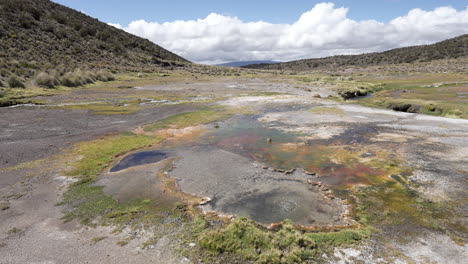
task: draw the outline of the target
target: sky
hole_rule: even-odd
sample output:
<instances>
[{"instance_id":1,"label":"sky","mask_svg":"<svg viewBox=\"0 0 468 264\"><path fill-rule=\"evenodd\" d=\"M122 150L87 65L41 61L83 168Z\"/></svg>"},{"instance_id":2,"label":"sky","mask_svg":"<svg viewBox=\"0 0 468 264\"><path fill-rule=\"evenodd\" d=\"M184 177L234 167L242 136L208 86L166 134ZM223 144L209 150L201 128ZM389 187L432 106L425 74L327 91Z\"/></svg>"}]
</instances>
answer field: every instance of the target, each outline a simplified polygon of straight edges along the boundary
<instances>
[{"instance_id":1,"label":"sky","mask_svg":"<svg viewBox=\"0 0 468 264\"><path fill-rule=\"evenodd\" d=\"M138 0L126 1L104 0L55 0L53 1L70 7L131 33L148 39L194 62L213 64L231 61L248 60L268 60L285 61L342 54L357 54L413 45L429 44L449 38L468 33L468 0L357 0L308 1L240 0L235 1L203 0L178 0L164 1Z\"/></svg>"}]
</instances>

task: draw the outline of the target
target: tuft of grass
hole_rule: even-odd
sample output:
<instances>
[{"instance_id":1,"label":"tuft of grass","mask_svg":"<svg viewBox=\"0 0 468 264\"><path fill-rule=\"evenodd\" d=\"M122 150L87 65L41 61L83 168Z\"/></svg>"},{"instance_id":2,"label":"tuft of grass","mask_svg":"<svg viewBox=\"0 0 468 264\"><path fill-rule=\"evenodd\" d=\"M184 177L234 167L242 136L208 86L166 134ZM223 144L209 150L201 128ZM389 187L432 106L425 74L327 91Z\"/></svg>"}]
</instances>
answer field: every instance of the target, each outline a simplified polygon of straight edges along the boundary
<instances>
[{"instance_id":1,"label":"tuft of grass","mask_svg":"<svg viewBox=\"0 0 468 264\"><path fill-rule=\"evenodd\" d=\"M91 239L91 243L94 244L95 244L107 238L107 236L102 236L98 237L95 237Z\"/></svg>"},{"instance_id":2,"label":"tuft of grass","mask_svg":"<svg viewBox=\"0 0 468 264\"><path fill-rule=\"evenodd\" d=\"M22 230L18 228L14 227L10 229L7 231L7 234L16 234L21 232Z\"/></svg>"},{"instance_id":3,"label":"tuft of grass","mask_svg":"<svg viewBox=\"0 0 468 264\"><path fill-rule=\"evenodd\" d=\"M97 81L101 81L106 82L115 80L115 76L111 73L105 70L101 70L95 73L91 71L83 71L79 69L69 72L65 73L60 79L60 83L65 86L70 87L76 87L94 83Z\"/></svg>"},{"instance_id":4,"label":"tuft of grass","mask_svg":"<svg viewBox=\"0 0 468 264\"><path fill-rule=\"evenodd\" d=\"M39 86L45 87L48 88L54 88L59 85L60 85L60 82L58 78L54 74L50 74L45 72L42 72L38 74L35 79L35 83Z\"/></svg>"},{"instance_id":5,"label":"tuft of grass","mask_svg":"<svg viewBox=\"0 0 468 264\"><path fill-rule=\"evenodd\" d=\"M99 70L95 75L96 80L102 81L103 82L114 81L115 79L115 77L111 72L103 70Z\"/></svg>"},{"instance_id":6,"label":"tuft of grass","mask_svg":"<svg viewBox=\"0 0 468 264\"><path fill-rule=\"evenodd\" d=\"M25 86L23 82L15 75L12 75L8 80L8 84L10 88L25 88Z\"/></svg>"}]
</instances>

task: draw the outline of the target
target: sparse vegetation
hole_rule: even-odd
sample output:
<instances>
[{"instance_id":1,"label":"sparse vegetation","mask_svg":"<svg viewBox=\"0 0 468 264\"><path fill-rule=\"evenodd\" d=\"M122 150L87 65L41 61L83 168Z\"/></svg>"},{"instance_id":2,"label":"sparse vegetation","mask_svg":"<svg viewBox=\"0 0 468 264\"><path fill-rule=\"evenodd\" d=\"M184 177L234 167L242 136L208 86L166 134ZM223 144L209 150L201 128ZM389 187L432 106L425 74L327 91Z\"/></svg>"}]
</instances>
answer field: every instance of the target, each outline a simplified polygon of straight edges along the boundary
<instances>
[{"instance_id":1,"label":"sparse vegetation","mask_svg":"<svg viewBox=\"0 0 468 264\"><path fill-rule=\"evenodd\" d=\"M468 56L468 35L463 35L458 37L447 40L431 45L408 47L395 49L379 53L372 53L357 55L345 55L322 58L300 60L282 63L268 64L259 64L244 66L246 68L297 71L328 71L333 72L353 68L398 64L402 65L416 63L420 62L425 63L437 60L455 59Z\"/></svg>"},{"instance_id":2,"label":"sparse vegetation","mask_svg":"<svg viewBox=\"0 0 468 264\"><path fill-rule=\"evenodd\" d=\"M4 81L14 75L23 80L27 81L34 78L37 85L52 88L58 85L56 80L68 72L63 81L66 85L75 87L81 85L89 78L85 72L89 70L95 73L95 80L106 81L114 80L110 72L121 72L156 71L164 67L180 66L185 65L188 61L147 40L140 38L108 25L79 12L47 0L0 0L0 64L1 72L0 81ZM74 73L78 69L82 69L82 79ZM18 82L9 87L20 87ZM53 74L51 70L56 70L59 74Z\"/></svg>"},{"instance_id":3,"label":"sparse vegetation","mask_svg":"<svg viewBox=\"0 0 468 264\"><path fill-rule=\"evenodd\" d=\"M8 84L10 88L25 88L25 86L24 84L17 76L13 75L8 79Z\"/></svg>"},{"instance_id":4,"label":"sparse vegetation","mask_svg":"<svg viewBox=\"0 0 468 264\"><path fill-rule=\"evenodd\" d=\"M468 118L467 98L460 95L468 91L465 87L468 82L468 78L462 74L424 74L413 76L409 79L405 74L400 77L386 78L378 77L378 83L383 82L382 87L375 92L372 97L363 100L359 100L358 103L369 106L374 106L388 108L397 111L442 116L456 118ZM376 80L365 80L371 82Z\"/></svg>"},{"instance_id":5,"label":"sparse vegetation","mask_svg":"<svg viewBox=\"0 0 468 264\"><path fill-rule=\"evenodd\" d=\"M91 239L91 243L94 244L95 244L107 238L107 236L102 236L98 237L95 237Z\"/></svg>"},{"instance_id":6,"label":"sparse vegetation","mask_svg":"<svg viewBox=\"0 0 468 264\"><path fill-rule=\"evenodd\" d=\"M145 126L145 131L152 131L160 129L171 128L183 128L185 127L203 124L208 124L217 121L221 121L226 119L236 114L248 113L246 112L248 111L240 109L236 110L232 110L222 109L219 108L217 109L202 110L194 112L187 112L174 115L167 118L159 121L156 123Z\"/></svg>"},{"instance_id":7,"label":"sparse vegetation","mask_svg":"<svg viewBox=\"0 0 468 264\"><path fill-rule=\"evenodd\" d=\"M56 72L49 73L45 72L42 72L37 75L35 79L35 83L39 86L50 88L54 88L57 86L61 85L69 87L76 87L81 86L99 81L107 82L115 80L115 76L110 72L105 70L101 70L95 73L91 71L81 71L79 68L71 72L67 72L61 76Z\"/></svg>"}]
</instances>

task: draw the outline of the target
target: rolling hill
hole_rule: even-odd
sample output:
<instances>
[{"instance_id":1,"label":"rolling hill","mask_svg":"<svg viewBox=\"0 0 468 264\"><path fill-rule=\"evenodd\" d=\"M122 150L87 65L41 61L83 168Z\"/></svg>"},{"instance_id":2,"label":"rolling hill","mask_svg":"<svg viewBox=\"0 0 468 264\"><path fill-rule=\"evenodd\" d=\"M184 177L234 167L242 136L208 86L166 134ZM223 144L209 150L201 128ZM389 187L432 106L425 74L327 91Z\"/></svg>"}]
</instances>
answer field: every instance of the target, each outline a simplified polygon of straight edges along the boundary
<instances>
[{"instance_id":1,"label":"rolling hill","mask_svg":"<svg viewBox=\"0 0 468 264\"><path fill-rule=\"evenodd\" d=\"M7 86L8 78L14 76L21 82L33 78L40 72L45 71L49 73L54 69L57 78L68 72L78 69L83 70L94 70L103 69L114 72L125 71L150 71L161 67L185 65L189 62L176 54L172 53L148 40L135 36L119 29L115 28L77 11L47 0L0 0L0 86Z\"/></svg>"},{"instance_id":2,"label":"rolling hill","mask_svg":"<svg viewBox=\"0 0 468 264\"><path fill-rule=\"evenodd\" d=\"M257 64L272 64L279 63L281 62L271 61L233 61L235 62L231 62L219 64L215 65L217 66L234 67L240 67L248 65Z\"/></svg>"},{"instance_id":3,"label":"rolling hill","mask_svg":"<svg viewBox=\"0 0 468 264\"><path fill-rule=\"evenodd\" d=\"M378 53L370 53L358 55L344 55L321 58L307 59L275 64L257 64L242 66L246 68L261 69L284 70L302 71L313 70L331 70L350 67L365 67L379 65L387 65L408 63L429 62L437 60L450 59L454 59L468 56L468 34L429 45L416 46L394 49Z\"/></svg>"}]
</instances>

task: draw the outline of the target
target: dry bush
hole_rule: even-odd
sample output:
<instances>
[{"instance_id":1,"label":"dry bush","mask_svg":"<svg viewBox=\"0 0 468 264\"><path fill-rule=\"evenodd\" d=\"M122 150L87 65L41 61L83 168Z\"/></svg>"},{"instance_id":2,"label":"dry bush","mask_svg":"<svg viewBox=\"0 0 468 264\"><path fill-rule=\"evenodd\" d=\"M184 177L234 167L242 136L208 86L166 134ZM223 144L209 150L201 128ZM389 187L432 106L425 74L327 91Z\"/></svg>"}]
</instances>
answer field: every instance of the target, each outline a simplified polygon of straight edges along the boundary
<instances>
[{"instance_id":1,"label":"dry bush","mask_svg":"<svg viewBox=\"0 0 468 264\"><path fill-rule=\"evenodd\" d=\"M42 72L38 74L35 79L35 82L37 85L49 88L54 88L59 85L60 85L60 82L56 75L47 73L46 72Z\"/></svg>"},{"instance_id":2,"label":"dry bush","mask_svg":"<svg viewBox=\"0 0 468 264\"><path fill-rule=\"evenodd\" d=\"M84 71L77 69L72 72L68 72L63 75L60 80L61 84L65 86L72 87L76 87L84 85L93 83L98 80L105 82L115 80L115 76L111 73L109 71L101 70L95 73L88 71Z\"/></svg>"},{"instance_id":3,"label":"dry bush","mask_svg":"<svg viewBox=\"0 0 468 264\"><path fill-rule=\"evenodd\" d=\"M10 88L25 88L25 86L23 82L15 75L12 75L8 80L8 84Z\"/></svg>"},{"instance_id":4,"label":"dry bush","mask_svg":"<svg viewBox=\"0 0 468 264\"><path fill-rule=\"evenodd\" d=\"M111 81L115 80L115 76L110 72L105 70L101 70L96 73L96 79L100 81L107 82L107 81Z\"/></svg>"}]
</instances>

